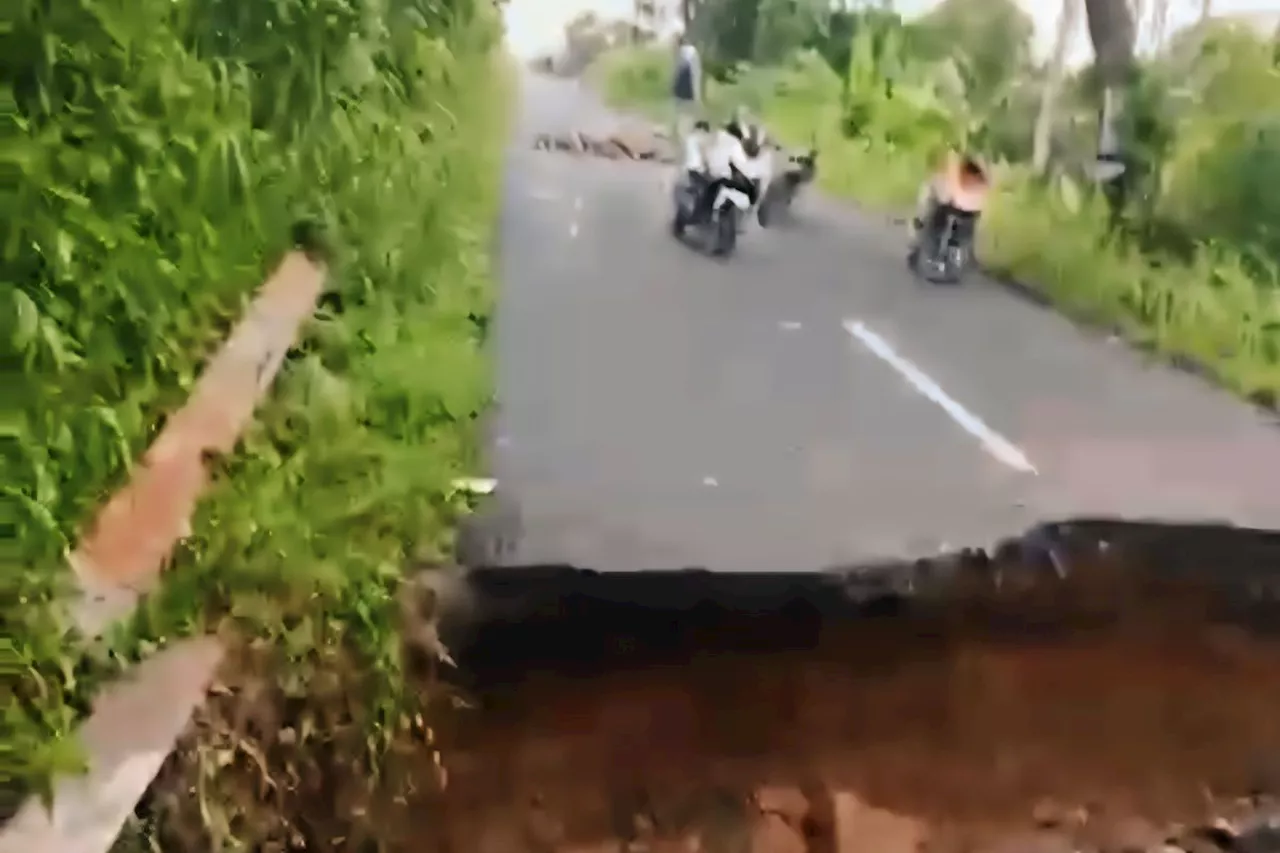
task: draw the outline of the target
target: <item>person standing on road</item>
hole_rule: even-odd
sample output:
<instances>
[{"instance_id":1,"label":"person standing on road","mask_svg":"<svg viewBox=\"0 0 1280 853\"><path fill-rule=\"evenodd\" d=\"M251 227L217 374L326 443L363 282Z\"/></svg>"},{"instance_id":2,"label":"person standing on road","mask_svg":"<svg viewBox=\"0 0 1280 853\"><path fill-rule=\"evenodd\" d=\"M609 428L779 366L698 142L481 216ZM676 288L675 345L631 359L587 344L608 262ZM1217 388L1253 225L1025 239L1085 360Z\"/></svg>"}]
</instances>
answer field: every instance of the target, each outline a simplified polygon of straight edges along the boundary
<instances>
[{"instance_id":1,"label":"person standing on road","mask_svg":"<svg viewBox=\"0 0 1280 853\"><path fill-rule=\"evenodd\" d=\"M674 105L673 135L677 143L677 150L687 134L692 123L697 120L700 105L702 84L702 72L699 53L687 35L682 35L679 39L672 90Z\"/></svg>"}]
</instances>

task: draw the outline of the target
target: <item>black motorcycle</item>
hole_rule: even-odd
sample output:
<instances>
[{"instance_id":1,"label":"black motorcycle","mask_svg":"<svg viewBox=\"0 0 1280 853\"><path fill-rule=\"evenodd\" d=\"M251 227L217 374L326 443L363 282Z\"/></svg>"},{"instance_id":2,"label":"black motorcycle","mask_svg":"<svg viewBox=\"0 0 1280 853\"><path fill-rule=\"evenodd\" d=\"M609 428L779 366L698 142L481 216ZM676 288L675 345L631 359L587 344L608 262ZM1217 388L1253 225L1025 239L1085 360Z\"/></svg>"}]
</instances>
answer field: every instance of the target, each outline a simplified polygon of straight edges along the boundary
<instances>
[{"instance_id":1,"label":"black motorcycle","mask_svg":"<svg viewBox=\"0 0 1280 853\"><path fill-rule=\"evenodd\" d=\"M816 176L817 150L811 149L805 152L789 155L785 166L780 175L772 180L760 205L758 216L761 225L767 228L775 215L789 216L794 202L804 186L811 183Z\"/></svg>"},{"instance_id":2,"label":"black motorcycle","mask_svg":"<svg viewBox=\"0 0 1280 853\"><path fill-rule=\"evenodd\" d=\"M908 264L911 269L929 282L939 284L957 284L961 282L972 260L975 231L979 214L940 203L934 209L929 221L922 224L915 243L908 256Z\"/></svg>"},{"instance_id":3,"label":"black motorcycle","mask_svg":"<svg viewBox=\"0 0 1280 853\"><path fill-rule=\"evenodd\" d=\"M686 174L674 188L672 234L679 239L684 239L691 228L696 234L702 249L715 256L726 257L733 253L742 222L754 199L754 186L748 178L735 171L731 178L724 180L712 180L696 174Z\"/></svg>"}]
</instances>

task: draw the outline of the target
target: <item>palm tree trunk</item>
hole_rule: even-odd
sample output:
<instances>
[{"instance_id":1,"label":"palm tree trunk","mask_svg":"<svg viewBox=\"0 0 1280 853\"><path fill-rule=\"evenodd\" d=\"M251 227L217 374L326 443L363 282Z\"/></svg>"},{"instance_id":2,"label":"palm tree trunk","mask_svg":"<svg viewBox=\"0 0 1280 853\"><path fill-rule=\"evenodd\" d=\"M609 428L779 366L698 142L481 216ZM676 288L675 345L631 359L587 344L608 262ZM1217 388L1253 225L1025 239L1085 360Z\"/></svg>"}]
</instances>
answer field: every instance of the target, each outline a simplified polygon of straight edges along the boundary
<instances>
[{"instance_id":1,"label":"palm tree trunk","mask_svg":"<svg viewBox=\"0 0 1280 853\"><path fill-rule=\"evenodd\" d=\"M1134 63L1135 25L1131 10L1124 0L1083 0L1087 15L1088 30L1096 59L1096 66L1103 88L1103 102L1099 122L1099 140L1098 145L1099 177L1104 180L1115 178L1123 169L1124 154L1120 131L1125 105L1125 95L1130 81Z\"/></svg>"},{"instance_id":2,"label":"palm tree trunk","mask_svg":"<svg viewBox=\"0 0 1280 853\"><path fill-rule=\"evenodd\" d=\"M1045 174L1049 161L1053 129L1055 121L1057 99L1064 75L1066 59L1072 38L1079 24L1080 13L1083 9L1082 0L1063 0L1058 23L1053 50L1048 66L1033 138L1033 168L1037 174Z\"/></svg>"}]
</instances>

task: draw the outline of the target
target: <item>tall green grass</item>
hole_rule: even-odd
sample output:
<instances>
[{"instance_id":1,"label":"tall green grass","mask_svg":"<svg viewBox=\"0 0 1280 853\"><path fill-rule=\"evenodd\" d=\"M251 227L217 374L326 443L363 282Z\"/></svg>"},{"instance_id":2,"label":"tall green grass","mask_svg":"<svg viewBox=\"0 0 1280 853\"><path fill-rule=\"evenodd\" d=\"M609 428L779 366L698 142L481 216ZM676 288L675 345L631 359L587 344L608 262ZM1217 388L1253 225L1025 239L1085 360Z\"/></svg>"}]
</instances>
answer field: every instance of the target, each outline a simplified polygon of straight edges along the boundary
<instances>
[{"instance_id":1,"label":"tall green grass","mask_svg":"<svg viewBox=\"0 0 1280 853\"><path fill-rule=\"evenodd\" d=\"M461 506L449 482L478 466L478 424L493 387L484 336L494 300L489 257L510 85L498 55L502 25L487 1L337 0L248 4L214 0L93 0L55 4L14 0L0 14L0 167L11 180L0 181L0 294L5 395L0 524L5 551L0 613L7 635L0 652L0 793L4 812L80 766L74 732L103 682L177 637L217 630L242 649L263 650L270 663L276 705L306 707L327 678L359 700L357 757L371 778L422 698L406 691L394 600L405 564L445 553ZM101 645L83 651L57 603L69 583L64 554L171 410L184 400L199 369L274 263L300 233L332 257L332 276L320 316L292 356L250 435L227 461L159 592ZM236 837L252 847L280 834L292 818L266 809L255 824L218 783L243 769L238 760L213 766L196 821L220 847ZM320 715L302 731L298 749L323 749L339 724ZM146 822L157 832L168 818L156 799ZM196 739L192 749L207 757L214 745Z\"/></svg>"}]
</instances>

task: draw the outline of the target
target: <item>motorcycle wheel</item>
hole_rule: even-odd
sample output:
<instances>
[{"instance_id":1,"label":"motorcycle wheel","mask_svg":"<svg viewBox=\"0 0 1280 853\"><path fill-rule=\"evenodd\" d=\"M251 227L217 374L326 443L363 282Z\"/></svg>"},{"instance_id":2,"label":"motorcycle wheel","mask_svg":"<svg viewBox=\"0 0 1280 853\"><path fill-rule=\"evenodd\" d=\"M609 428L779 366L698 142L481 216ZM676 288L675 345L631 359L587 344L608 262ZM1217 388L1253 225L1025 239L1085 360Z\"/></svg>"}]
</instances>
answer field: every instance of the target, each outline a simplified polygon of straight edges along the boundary
<instances>
[{"instance_id":1,"label":"motorcycle wheel","mask_svg":"<svg viewBox=\"0 0 1280 853\"><path fill-rule=\"evenodd\" d=\"M960 283L967 265L965 248L957 246L948 246L942 260L940 273L935 280L937 284L955 285Z\"/></svg>"},{"instance_id":2,"label":"motorcycle wheel","mask_svg":"<svg viewBox=\"0 0 1280 853\"><path fill-rule=\"evenodd\" d=\"M727 205L719 211L715 217L712 254L719 257L727 257L731 255L736 245L738 226L739 213L737 208L731 205Z\"/></svg>"},{"instance_id":3,"label":"motorcycle wheel","mask_svg":"<svg viewBox=\"0 0 1280 853\"><path fill-rule=\"evenodd\" d=\"M672 217L671 226L671 234L678 239L683 237L686 229L686 222L682 206L677 203Z\"/></svg>"},{"instance_id":4,"label":"motorcycle wheel","mask_svg":"<svg viewBox=\"0 0 1280 853\"><path fill-rule=\"evenodd\" d=\"M757 212L757 218L758 224L763 228L769 228L772 220L773 207L776 203L777 194L776 185L771 185L765 192L763 197L760 201Z\"/></svg>"}]
</instances>

